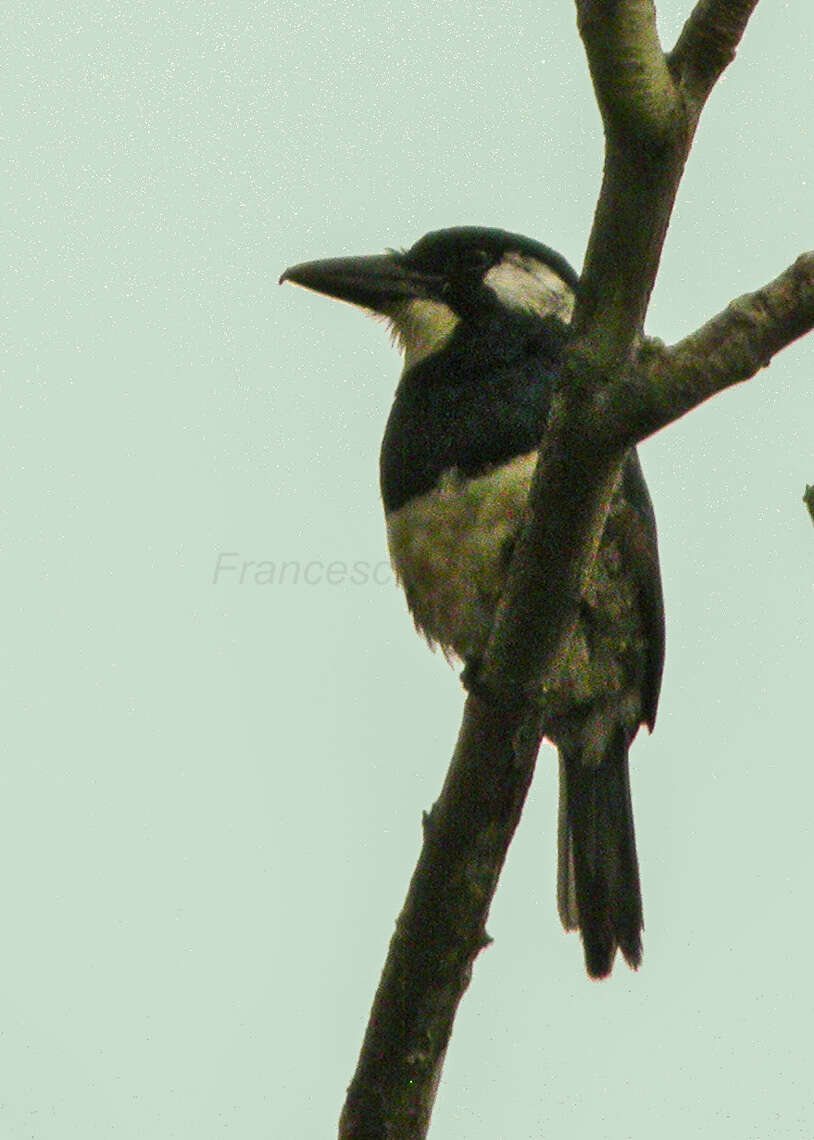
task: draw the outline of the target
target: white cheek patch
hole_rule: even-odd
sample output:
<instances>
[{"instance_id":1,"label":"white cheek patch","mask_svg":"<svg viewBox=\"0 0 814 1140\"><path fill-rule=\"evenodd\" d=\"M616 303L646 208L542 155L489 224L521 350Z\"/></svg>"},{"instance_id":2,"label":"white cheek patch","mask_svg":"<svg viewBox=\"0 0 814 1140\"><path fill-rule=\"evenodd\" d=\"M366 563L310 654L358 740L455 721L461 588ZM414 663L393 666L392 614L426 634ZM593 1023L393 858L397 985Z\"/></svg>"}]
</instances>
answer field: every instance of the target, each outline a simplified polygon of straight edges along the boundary
<instances>
[{"instance_id":1,"label":"white cheek patch","mask_svg":"<svg viewBox=\"0 0 814 1140\"><path fill-rule=\"evenodd\" d=\"M516 252L510 252L484 276L484 284L491 288L503 305L520 310L530 311L541 316L556 316L566 323L570 322L574 305L574 293L564 280L549 266L532 257Z\"/></svg>"},{"instance_id":2,"label":"white cheek patch","mask_svg":"<svg viewBox=\"0 0 814 1140\"><path fill-rule=\"evenodd\" d=\"M404 353L404 363L405 371L421 361L442 349L452 336L460 318L443 302L427 299L413 299L394 306L388 316L395 337Z\"/></svg>"}]
</instances>

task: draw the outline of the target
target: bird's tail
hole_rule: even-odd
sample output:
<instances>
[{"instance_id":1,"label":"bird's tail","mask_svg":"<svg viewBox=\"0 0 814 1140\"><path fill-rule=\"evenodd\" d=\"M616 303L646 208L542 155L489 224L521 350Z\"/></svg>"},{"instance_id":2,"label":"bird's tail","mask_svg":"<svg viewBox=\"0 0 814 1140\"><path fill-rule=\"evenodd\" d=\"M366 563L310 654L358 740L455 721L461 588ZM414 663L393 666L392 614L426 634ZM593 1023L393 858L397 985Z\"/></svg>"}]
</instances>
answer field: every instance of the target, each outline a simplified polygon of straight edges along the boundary
<instances>
[{"instance_id":1,"label":"bird's tail","mask_svg":"<svg viewBox=\"0 0 814 1140\"><path fill-rule=\"evenodd\" d=\"M641 962L643 918L628 770L628 738L619 725L606 743L600 763L587 764L583 748L560 748L560 794L559 823L558 908L565 930L580 929L588 973L594 979L609 975L618 946L630 967L637 968Z\"/></svg>"}]
</instances>

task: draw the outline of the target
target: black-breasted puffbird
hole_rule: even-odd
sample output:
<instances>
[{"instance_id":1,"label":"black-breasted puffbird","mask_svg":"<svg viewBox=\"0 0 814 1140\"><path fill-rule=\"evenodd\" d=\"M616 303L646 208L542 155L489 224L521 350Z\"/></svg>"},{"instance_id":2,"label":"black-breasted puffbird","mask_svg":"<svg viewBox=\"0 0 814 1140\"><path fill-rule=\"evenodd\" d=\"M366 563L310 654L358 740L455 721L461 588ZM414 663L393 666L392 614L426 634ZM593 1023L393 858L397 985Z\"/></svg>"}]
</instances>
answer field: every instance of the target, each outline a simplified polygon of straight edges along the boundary
<instances>
[{"instance_id":1,"label":"black-breasted puffbird","mask_svg":"<svg viewBox=\"0 0 814 1140\"><path fill-rule=\"evenodd\" d=\"M467 663L478 662L488 639L518 532L526 518L528 493L580 281L564 257L534 240L495 229L460 227L429 233L405 252L307 262L287 269L281 278L386 317L404 353L404 366L381 446L380 479L391 558L416 624L428 641ZM642 906L628 771L628 749L641 724L654 727L664 659L664 618L654 513L636 452L631 449L623 464L563 672L562 703L547 720L547 734L558 749L560 764L558 907L564 928L581 930L588 975L602 977L610 973L617 948L634 969L641 961Z\"/></svg>"}]
</instances>

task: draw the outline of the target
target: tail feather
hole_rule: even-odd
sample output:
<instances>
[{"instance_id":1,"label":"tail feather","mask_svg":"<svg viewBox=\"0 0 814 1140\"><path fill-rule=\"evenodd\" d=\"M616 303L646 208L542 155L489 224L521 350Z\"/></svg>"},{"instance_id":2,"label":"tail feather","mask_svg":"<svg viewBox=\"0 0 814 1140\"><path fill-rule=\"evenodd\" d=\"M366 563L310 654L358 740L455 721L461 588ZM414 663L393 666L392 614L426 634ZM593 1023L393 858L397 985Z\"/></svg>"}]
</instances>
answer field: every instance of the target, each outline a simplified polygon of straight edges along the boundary
<instances>
[{"instance_id":1,"label":"tail feather","mask_svg":"<svg viewBox=\"0 0 814 1140\"><path fill-rule=\"evenodd\" d=\"M585 764L580 748L560 749L560 782L558 908L565 929L580 929L589 976L599 978L609 975L618 948L633 969L641 963L643 918L628 771L628 741L620 726L610 737L600 764Z\"/></svg>"}]
</instances>

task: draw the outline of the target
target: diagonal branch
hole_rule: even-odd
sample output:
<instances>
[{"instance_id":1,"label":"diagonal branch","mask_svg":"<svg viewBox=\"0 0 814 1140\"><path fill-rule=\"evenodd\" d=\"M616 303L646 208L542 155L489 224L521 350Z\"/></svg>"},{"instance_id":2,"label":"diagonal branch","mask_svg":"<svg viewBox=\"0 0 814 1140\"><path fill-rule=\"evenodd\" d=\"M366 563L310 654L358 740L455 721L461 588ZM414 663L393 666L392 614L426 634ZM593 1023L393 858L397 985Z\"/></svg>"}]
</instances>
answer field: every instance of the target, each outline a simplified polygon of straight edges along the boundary
<instances>
[{"instance_id":1,"label":"diagonal branch","mask_svg":"<svg viewBox=\"0 0 814 1140\"><path fill-rule=\"evenodd\" d=\"M577 0L577 26L586 48L589 67L606 131L610 135L618 135L622 140L636 138L638 146L651 146L658 151L670 134L676 99L676 91L658 38L654 5L650 0Z\"/></svg>"},{"instance_id":2,"label":"diagonal branch","mask_svg":"<svg viewBox=\"0 0 814 1140\"><path fill-rule=\"evenodd\" d=\"M629 434L598 424L590 409L617 377L628 377L650 298L673 206L704 98L687 99L680 65L669 69L659 44L653 0L577 0L578 20L605 129L606 148L603 181L586 255L572 324L574 335L562 359L560 392L554 402L530 497L532 520L525 529L514 556L500 616L485 657L482 684L495 694L528 693L553 669L567 642L579 607L582 584L594 557ZM756 0L700 0L683 33L690 47L703 28L703 42L718 53L708 71L720 74L722 55L733 52Z\"/></svg>"},{"instance_id":3,"label":"diagonal branch","mask_svg":"<svg viewBox=\"0 0 814 1140\"><path fill-rule=\"evenodd\" d=\"M803 258L773 284L735 305L671 350L649 343L636 353L674 199L704 100L734 52L756 0L700 0L670 58L659 47L652 0L577 0L578 19L606 132L605 170L574 318L574 335L562 363L562 380L542 447L530 501L533 514L513 559L508 585L475 694L468 697L455 755L442 794L426 821L423 851L393 937L358 1064L340 1122L340 1140L421 1140L426 1132L455 1013L470 978L474 958L486 941L485 925L498 877L528 789L543 728L540 713L522 698L545 677L566 645L586 569L590 567L624 451L633 440L676 417L710 394L755 372L777 350L811 326L811 263Z\"/></svg>"},{"instance_id":4,"label":"diagonal branch","mask_svg":"<svg viewBox=\"0 0 814 1140\"><path fill-rule=\"evenodd\" d=\"M758 0L700 0L690 16L673 51L665 58L659 41L653 0L577 0L577 18L606 135L606 155L602 186L581 277L581 288L573 321L576 334L582 335L607 368L623 361L643 323L677 189L702 109L717 79L732 59Z\"/></svg>"},{"instance_id":5,"label":"diagonal branch","mask_svg":"<svg viewBox=\"0 0 814 1140\"><path fill-rule=\"evenodd\" d=\"M681 83L699 106L703 104L720 75L735 57L737 47L758 0L700 0L687 22L668 60L671 72L680 79Z\"/></svg>"},{"instance_id":6,"label":"diagonal branch","mask_svg":"<svg viewBox=\"0 0 814 1140\"><path fill-rule=\"evenodd\" d=\"M424 822L424 846L391 942L357 1066L340 1122L339 1140L416 1140L425 1136L457 1007L469 983L475 957L488 943L485 924L495 887L532 778L542 732L536 718L523 730L519 711L504 710L469 696L452 762L441 795Z\"/></svg>"},{"instance_id":7,"label":"diagonal branch","mask_svg":"<svg viewBox=\"0 0 814 1140\"><path fill-rule=\"evenodd\" d=\"M604 127L606 148L603 181L582 271L573 327L577 338L584 338L584 350L610 367L625 359L644 320L673 203L690 144L692 131L660 46L652 0L577 0L577 18Z\"/></svg>"},{"instance_id":8,"label":"diagonal branch","mask_svg":"<svg viewBox=\"0 0 814 1140\"><path fill-rule=\"evenodd\" d=\"M814 328L814 251L801 255L789 268L761 289L738 298L694 333L668 348L653 340L644 340L634 368L596 397L593 415L595 430L615 441L621 439L632 446L726 388L751 378L780 351Z\"/></svg>"},{"instance_id":9,"label":"diagonal branch","mask_svg":"<svg viewBox=\"0 0 814 1140\"><path fill-rule=\"evenodd\" d=\"M516 700L488 702L470 694L454 756L441 795L425 822L423 850L397 924L340 1125L339 1140L420 1140L425 1136L457 1007L469 983L475 957L487 943L486 922L499 875L530 784L543 728L538 712ZM548 448L541 463L553 480L543 488L556 509L547 534L553 546L542 556L549 564L541 571L533 551L528 596L543 606L554 630L563 630L562 614L552 611L549 596L558 596L559 586L544 576L548 568L573 565L576 542L568 527L580 525L580 513L573 501L590 502L602 493L575 496L573 480L590 485L615 451L632 443L629 420L636 422L635 439L642 438L648 414L654 429L723 388L755 374L777 351L814 326L814 255L806 254L766 287L739 299L696 332L670 349L645 341L634 369L595 400L562 452ZM511 664L513 651L518 652L517 678L540 663L539 644L528 658L528 633L521 621L518 644L506 641L502 648ZM498 625L497 645L514 618L514 607L526 605L525 583ZM556 652L557 636L544 629L549 652ZM521 609L533 627L537 615ZM638 402L656 411L638 413Z\"/></svg>"}]
</instances>

